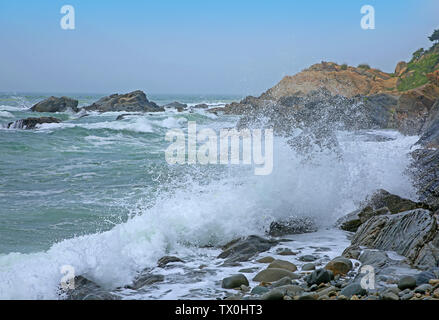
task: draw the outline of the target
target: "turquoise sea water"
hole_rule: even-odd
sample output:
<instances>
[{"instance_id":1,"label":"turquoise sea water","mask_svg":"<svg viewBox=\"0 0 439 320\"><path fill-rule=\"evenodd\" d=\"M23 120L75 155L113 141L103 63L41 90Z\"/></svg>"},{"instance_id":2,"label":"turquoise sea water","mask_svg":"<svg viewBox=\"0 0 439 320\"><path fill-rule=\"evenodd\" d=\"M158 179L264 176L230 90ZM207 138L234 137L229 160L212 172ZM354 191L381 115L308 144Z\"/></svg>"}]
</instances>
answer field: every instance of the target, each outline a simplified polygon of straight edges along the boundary
<instances>
[{"instance_id":1,"label":"turquoise sea water","mask_svg":"<svg viewBox=\"0 0 439 320\"><path fill-rule=\"evenodd\" d=\"M31 112L27 108L52 94L1 94L0 99L0 126L21 118L52 115L65 121L61 124L28 131L0 129L0 253L19 252L23 253L46 250L54 243L67 238L106 230L128 218L134 212L133 205L141 199L146 202L153 199L158 188L170 173L164 158L164 150L169 143L164 140L164 135L169 128L182 126L186 120L195 120L201 124L216 121L212 115L204 113L161 113L115 121L119 113L94 114L81 118L72 113L42 114ZM152 95L147 98L161 105L176 101L190 104L205 103L214 106L220 106L240 98L235 96L169 95ZM79 100L79 107L86 106L99 99L102 95L80 95L68 95Z\"/></svg>"}]
</instances>

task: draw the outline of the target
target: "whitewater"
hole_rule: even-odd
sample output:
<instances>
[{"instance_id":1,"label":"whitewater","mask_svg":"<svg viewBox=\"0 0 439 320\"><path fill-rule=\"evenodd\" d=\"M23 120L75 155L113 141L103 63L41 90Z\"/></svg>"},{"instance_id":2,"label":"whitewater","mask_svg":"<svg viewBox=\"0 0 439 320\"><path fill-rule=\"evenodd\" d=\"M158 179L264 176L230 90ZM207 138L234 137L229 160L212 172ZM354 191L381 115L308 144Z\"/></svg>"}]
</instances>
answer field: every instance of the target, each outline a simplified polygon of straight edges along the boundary
<instances>
[{"instance_id":1,"label":"whitewater","mask_svg":"<svg viewBox=\"0 0 439 320\"><path fill-rule=\"evenodd\" d=\"M270 222L293 215L313 218L318 222L319 232L289 236L290 240L264 254L276 257L278 248L298 250L305 254L323 251L322 258L333 258L349 245L346 233L332 228L336 219L356 209L361 201L377 189L383 189L406 198L417 199L406 171L410 163L410 153L418 137L408 136L389 130L337 131L341 156L328 149L307 161L293 150L282 137L275 137L273 173L258 177L250 165L167 165L164 152L169 143L164 138L168 129L177 128L185 130L188 121L196 121L198 130L205 128L220 129L234 127L239 119L235 116L215 115L195 108L193 112L169 110L155 114L135 115L116 120L121 113L93 113L84 118L72 113L55 114L63 119L62 123L42 125L33 131L0 128L0 299L58 299L62 266L73 266L76 275L82 275L124 299L205 299L218 297L223 291L218 284L222 278L246 267L246 262L239 267L223 267L218 256L221 246L234 239L248 235L266 236ZM28 109L32 101L23 104L23 96L10 103L0 102L0 125L32 114ZM145 269L152 273L164 275L164 281L138 290L123 288ZM172 268L157 268L157 260L166 255L174 255L185 261ZM207 98L186 98L185 102L193 104L206 102L213 106L224 106L228 101L225 97ZM87 104L87 98L82 98L82 104Z\"/></svg>"}]
</instances>

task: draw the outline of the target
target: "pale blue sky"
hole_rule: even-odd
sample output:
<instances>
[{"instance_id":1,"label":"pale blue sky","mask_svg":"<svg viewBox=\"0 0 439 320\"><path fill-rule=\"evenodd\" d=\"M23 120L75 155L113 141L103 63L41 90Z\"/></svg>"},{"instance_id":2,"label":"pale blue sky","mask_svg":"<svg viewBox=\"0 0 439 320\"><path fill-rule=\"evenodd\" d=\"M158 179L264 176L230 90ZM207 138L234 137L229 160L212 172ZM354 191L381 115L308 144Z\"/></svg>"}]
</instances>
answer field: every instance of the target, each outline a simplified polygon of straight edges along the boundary
<instances>
[{"instance_id":1,"label":"pale blue sky","mask_svg":"<svg viewBox=\"0 0 439 320\"><path fill-rule=\"evenodd\" d=\"M126 1L57 0L47 1L0 1L0 7L0 91L37 92L62 92L107 93L141 89L148 93L259 94L279 81L284 75L296 73L312 64L324 60L353 65L368 63L385 71L392 72L397 61L410 59L412 52L421 47L429 47L428 37L435 28L439 28L439 0L356 0L336 1L316 0L312 1L276 0L267 1L247 0L198 1L194 0ZM76 13L76 29L67 31L60 28L60 8L66 4L74 5ZM360 29L361 7L367 4L375 6L376 30L364 30Z\"/></svg>"}]
</instances>

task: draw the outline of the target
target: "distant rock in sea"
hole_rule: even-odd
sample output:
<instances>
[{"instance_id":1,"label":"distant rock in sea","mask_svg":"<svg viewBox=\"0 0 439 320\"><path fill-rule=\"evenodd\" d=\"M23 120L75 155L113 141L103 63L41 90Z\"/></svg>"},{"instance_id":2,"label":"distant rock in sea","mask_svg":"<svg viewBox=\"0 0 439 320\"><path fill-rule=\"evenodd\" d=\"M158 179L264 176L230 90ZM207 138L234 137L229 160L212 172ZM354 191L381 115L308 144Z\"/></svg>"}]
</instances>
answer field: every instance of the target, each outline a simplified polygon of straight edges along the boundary
<instances>
[{"instance_id":1,"label":"distant rock in sea","mask_svg":"<svg viewBox=\"0 0 439 320\"><path fill-rule=\"evenodd\" d=\"M164 109L153 102L148 100L145 93L139 90L138 90L125 94L113 94L109 96L102 98L91 105L83 108L88 111L111 112L127 111L128 112L157 112L164 111Z\"/></svg>"},{"instance_id":2,"label":"distant rock in sea","mask_svg":"<svg viewBox=\"0 0 439 320\"><path fill-rule=\"evenodd\" d=\"M28 118L19 120L12 122L7 125L7 128L14 129L35 129L38 124L49 123L60 123L61 121L62 120L52 117L42 117L38 118Z\"/></svg>"},{"instance_id":3,"label":"distant rock in sea","mask_svg":"<svg viewBox=\"0 0 439 320\"><path fill-rule=\"evenodd\" d=\"M34 105L31 110L35 112L64 112L70 110L74 112L78 112L78 100L73 99L66 97L61 97L59 98L52 96Z\"/></svg>"}]
</instances>

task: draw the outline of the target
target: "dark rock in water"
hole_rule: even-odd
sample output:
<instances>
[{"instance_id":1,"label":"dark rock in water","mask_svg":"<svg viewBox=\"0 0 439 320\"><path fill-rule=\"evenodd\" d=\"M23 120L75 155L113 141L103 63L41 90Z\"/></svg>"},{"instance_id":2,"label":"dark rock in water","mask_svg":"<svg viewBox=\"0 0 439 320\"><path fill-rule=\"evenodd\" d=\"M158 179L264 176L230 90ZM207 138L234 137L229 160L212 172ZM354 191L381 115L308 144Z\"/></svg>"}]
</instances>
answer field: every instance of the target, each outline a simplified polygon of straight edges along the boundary
<instances>
[{"instance_id":1,"label":"dark rock in water","mask_svg":"<svg viewBox=\"0 0 439 320\"><path fill-rule=\"evenodd\" d=\"M367 291L358 283L352 283L343 288L340 294L349 298L350 298L354 295L360 296L365 295L366 295Z\"/></svg>"},{"instance_id":2,"label":"dark rock in water","mask_svg":"<svg viewBox=\"0 0 439 320\"><path fill-rule=\"evenodd\" d=\"M336 257L328 263L324 268L333 272L334 276L339 275L345 275L353 268L353 264L352 263L349 259L342 257Z\"/></svg>"},{"instance_id":3,"label":"dark rock in water","mask_svg":"<svg viewBox=\"0 0 439 320\"><path fill-rule=\"evenodd\" d=\"M148 270L144 270L140 275L138 275L131 285L130 285L126 287L133 290L137 290L145 286L146 286L159 282L163 282L165 277L163 275L155 274L150 274Z\"/></svg>"},{"instance_id":4,"label":"dark rock in water","mask_svg":"<svg viewBox=\"0 0 439 320\"><path fill-rule=\"evenodd\" d=\"M357 246L364 246L370 248L395 251L399 254L408 258L414 265L418 266L433 263L430 267L437 266L437 256L435 256L436 251L425 247L430 244L434 248L434 241L437 230L437 225L436 220L430 211L422 209L417 209L393 215L374 216L359 227L352 240L352 245Z\"/></svg>"},{"instance_id":5,"label":"dark rock in water","mask_svg":"<svg viewBox=\"0 0 439 320\"><path fill-rule=\"evenodd\" d=\"M227 244L223 248L223 252L217 258L226 259L223 265L229 265L238 262L243 262L249 260L257 254L268 250L272 247L278 244L278 241L266 239L258 236L252 235L247 237L234 240Z\"/></svg>"},{"instance_id":6,"label":"dark rock in water","mask_svg":"<svg viewBox=\"0 0 439 320\"><path fill-rule=\"evenodd\" d=\"M269 233L272 236L280 236L292 234L300 234L305 233L316 232L318 228L317 227L314 220L308 217L292 217L277 221L271 223Z\"/></svg>"},{"instance_id":7,"label":"dark rock in water","mask_svg":"<svg viewBox=\"0 0 439 320\"><path fill-rule=\"evenodd\" d=\"M7 128L14 129L35 129L37 125L47 123L60 123L61 121L62 120L52 117L41 117L39 118L28 118L15 121L8 124Z\"/></svg>"},{"instance_id":8,"label":"dark rock in water","mask_svg":"<svg viewBox=\"0 0 439 320\"><path fill-rule=\"evenodd\" d=\"M414 289L416 286L416 280L414 277L410 276L405 276L401 278L398 283L398 288L401 290L410 289Z\"/></svg>"},{"instance_id":9,"label":"dark rock in water","mask_svg":"<svg viewBox=\"0 0 439 320\"><path fill-rule=\"evenodd\" d=\"M361 221L358 215L361 210L357 210L355 211L350 213L340 218L336 221L335 226L338 227L343 230L351 232L355 232L361 224Z\"/></svg>"},{"instance_id":10,"label":"dark rock in water","mask_svg":"<svg viewBox=\"0 0 439 320\"><path fill-rule=\"evenodd\" d=\"M119 300L119 297L105 290L98 285L92 281L82 276L76 276L74 279L74 289L70 289L65 292L62 288L60 292L65 294L65 299L68 300Z\"/></svg>"},{"instance_id":11,"label":"dark rock in water","mask_svg":"<svg viewBox=\"0 0 439 320\"><path fill-rule=\"evenodd\" d=\"M237 274L223 279L222 282L222 288L229 289L237 288L241 287L241 285L249 286L249 283L247 278L242 274Z\"/></svg>"},{"instance_id":12,"label":"dark rock in water","mask_svg":"<svg viewBox=\"0 0 439 320\"><path fill-rule=\"evenodd\" d=\"M188 106L189 105L185 104L179 102L175 101L173 102L165 105L162 107L169 108L176 108L176 109L180 108L182 109L186 109Z\"/></svg>"},{"instance_id":13,"label":"dark rock in water","mask_svg":"<svg viewBox=\"0 0 439 320\"><path fill-rule=\"evenodd\" d=\"M439 279L439 268L433 268L433 269L425 271L422 272L417 275L416 276L416 285L418 286L423 284L427 284L431 279Z\"/></svg>"},{"instance_id":14,"label":"dark rock in water","mask_svg":"<svg viewBox=\"0 0 439 320\"><path fill-rule=\"evenodd\" d=\"M272 282L277 281L285 277L289 277L291 279L297 279L301 277L297 275L290 271L283 269L273 268L269 268L271 269L267 269L263 270L256 275L253 279L253 281L262 282Z\"/></svg>"},{"instance_id":15,"label":"dark rock in water","mask_svg":"<svg viewBox=\"0 0 439 320\"><path fill-rule=\"evenodd\" d=\"M192 108L201 109L207 109L209 106L208 105L203 103L204 104L198 104L192 107Z\"/></svg>"},{"instance_id":16,"label":"dark rock in water","mask_svg":"<svg viewBox=\"0 0 439 320\"><path fill-rule=\"evenodd\" d=\"M296 255L299 253L291 250L292 249L286 248L278 248L276 251L276 252L278 255L287 256Z\"/></svg>"},{"instance_id":17,"label":"dark rock in water","mask_svg":"<svg viewBox=\"0 0 439 320\"><path fill-rule=\"evenodd\" d=\"M312 262L318 259L318 258L312 255L306 255L299 257L299 261L308 262Z\"/></svg>"},{"instance_id":18,"label":"dark rock in water","mask_svg":"<svg viewBox=\"0 0 439 320\"><path fill-rule=\"evenodd\" d=\"M102 98L91 105L83 108L89 111L112 112L122 111L135 112L155 112L164 111L164 108L160 107L155 103L148 100L144 92L139 90L124 94L115 94Z\"/></svg>"},{"instance_id":19,"label":"dark rock in water","mask_svg":"<svg viewBox=\"0 0 439 320\"><path fill-rule=\"evenodd\" d=\"M331 271L324 269L318 269L313 272L308 276L305 279L305 280L309 286L314 285L314 284L319 285L322 283L329 283L334 277L333 273Z\"/></svg>"},{"instance_id":20,"label":"dark rock in water","mask_svg":"<svg viewBox=\"0 0 439 320\"><path fill-rule=\"evenodd\" d=\"M183 112L186 108L187 109L188 106L189 105L178 102L174 102L167 104L162 107L167 108L171 108L175 109L179 112Z\"/></svg>"},{"instance_id":21,"label":"dark rock in water","mask_svg":"<svg viewBox=\"0 0 439 320\"><path fill-rule=\"evenodd\" d=\"M70 110L74 112L78 112L78 100L73 99L66 97L62 97L60 98L52 96L34 105L31 110L35 112L64 112Z\"/></svg>"},{"instance_id":22,"label":"dark rock in water","mask_svg":"<svg viewBox=\"0 0 439 320\"><path fill-rule=\"evenodd\" d=\"M125 114L119 115L117 116L116 121L122 120L127 117L129 116L138 115L143 115L139 113L127 113L129 114Z\"/></svg>"},{"instance_id":23,"label":"dark rock in water","mask_svg":"<svg viewBox=\"0 0 439 320\"><path fill-rule=\"evenodd\" d=\"M159 268L160 267L163 268L164 267L169 263L176 262L180 262L184 263L184 261L177 257L173 256L165 256L161 258L160 258L157 263Z\"/></svg>"}]
</instances>

